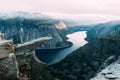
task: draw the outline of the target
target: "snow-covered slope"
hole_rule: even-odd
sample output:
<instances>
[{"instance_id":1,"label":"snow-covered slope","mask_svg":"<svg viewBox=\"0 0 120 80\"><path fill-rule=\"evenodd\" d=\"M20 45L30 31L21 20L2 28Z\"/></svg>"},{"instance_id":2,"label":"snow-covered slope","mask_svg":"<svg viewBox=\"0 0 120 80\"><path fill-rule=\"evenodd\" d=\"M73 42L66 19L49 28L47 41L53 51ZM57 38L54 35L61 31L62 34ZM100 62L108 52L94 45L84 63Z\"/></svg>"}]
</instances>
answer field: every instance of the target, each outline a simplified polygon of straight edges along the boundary
<instances>
[{"instance_id":1,"label":"snow-covered slope","mask_svg":"<svg viewBox=\"0 0 120 80\"><path fill-rule=\"evenodd\" d=\"M50 18L50 17L44 14L39 13L35 13L21 12L11 12L7 13L0 13L0 18L5 19L18 17L31 18L35 19L44 18Z\"/></svg>"}]
</instances>

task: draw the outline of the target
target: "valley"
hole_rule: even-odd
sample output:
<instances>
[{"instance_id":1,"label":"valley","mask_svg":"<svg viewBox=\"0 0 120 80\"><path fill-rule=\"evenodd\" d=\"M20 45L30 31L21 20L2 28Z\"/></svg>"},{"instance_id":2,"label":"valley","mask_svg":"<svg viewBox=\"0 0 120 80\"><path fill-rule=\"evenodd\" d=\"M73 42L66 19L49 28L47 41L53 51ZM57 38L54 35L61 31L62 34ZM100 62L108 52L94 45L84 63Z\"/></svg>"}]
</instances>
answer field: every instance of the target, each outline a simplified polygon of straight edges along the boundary
<instances>
[{"instance_id":1,"label":"valley","mask_svg":"<svg viewBox=\"0 0 120 80\"><path fill-rule=\"evenodd\" d=\"M17 80L15 79L19 77L17 76L22 76L22 78L26 77L32 80L84 80L88 80L93 79L100 76L96 76L104 68L104 69L118 59L119 61L120 45L120 21L112 21L104 23L86 25L68 26L65 22L50 18L51 17L41 15L33 16L35 14L31 14L25 13L28 16L23 16L24 12L23 14L18 16L12 17L1 17L0 20L0 27L1 37L0 39L5 38L5 39L13 41L13 45L14 45L12 49L16 52L14 55L14 59L10 57L12 55L6 55L9 57L2 58L0 59L1 69L0 67L1 74L0 78L4 80L4 79L8 79L12 75L12 80ZM49 37L52 39L47 42L43 42L39 45L32 42L34 42L40 38L42 37ZM28 46L23 46L18 50L17 50L19 45L23 45L27 44L33 43L30 47ZM12 68L10 64L5 64L8 62L12 63ZM11 71L15 71L12 74ZM3 66L8 66L6 67L1 67ZM32 74L37 74L38 75L34 75ZM35 52L31 51L34 50ZM5 48L8 49L10 48ZM20 75L17 74L19 73Z\"/></svg>"},{"instance_id":2,"label":"valley","mask_svg":"<svg viewBox=\"0 0 120 80\"><path fill-rule=\"evenodd\" d=\"M77 32L70 34L67 35L68 39L67 41L69 41L73 43L73 45L67 48L59 49L49 49L51 50L47 49L49 50L40 49L36 50L36 54L40 60L44 62L48 65L54 64L59 61L63 59L69 54L80 47L85 45L85 44L88 42L84 40L86 37L86 31L81 31Z\"/></svg>"}]
</instances>

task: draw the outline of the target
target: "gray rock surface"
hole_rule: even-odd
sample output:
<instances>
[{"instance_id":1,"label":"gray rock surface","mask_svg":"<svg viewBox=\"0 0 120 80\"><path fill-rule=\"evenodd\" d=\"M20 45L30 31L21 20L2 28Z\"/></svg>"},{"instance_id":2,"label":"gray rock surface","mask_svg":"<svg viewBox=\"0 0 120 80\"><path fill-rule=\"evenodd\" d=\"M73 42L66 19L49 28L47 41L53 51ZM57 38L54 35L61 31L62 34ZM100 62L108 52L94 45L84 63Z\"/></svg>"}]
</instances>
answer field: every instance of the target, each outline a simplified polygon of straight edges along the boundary
<instances>
[{"instance_id":1,"label":"gray rock surface","mask_svg":"<svg viewBox=\"0 0 120 80\"><path fill-rule=\"evenodd\" d=\"M17 69L16 58L14 54L9 54L8 58L7 58L0 60L0 79L3 80L17 80Z\"/></svg>"},{"instance_id":2,"label":"gray rock surface","mask_svg":"<svg viewBox=\"0 0 120 80\"><path fill-rule=\"evenodd\" d=\"M9 54L6 56L0 57L0 79L3 80L52 80L52 76L50 74L46 69L46 67L44 63L40 61L39 60L36 56L34 51L39 47L39 45L51 39L51 37L49 38L50 37L46 37L42 38L28 42L15 47L15 48L12 47L14 46L8 41L10 40L1 41L0 45L1 49L0 50L0 55L5 54ZM12 54L12 52L11 49L15 49ZM1 51L4 51L4 53L2 52ZM12 45L10 46L9 46L10 44Z\"/></svg>"},{"instance_id":3,"label":"gray rock surface","mask_svg":"<svg viewBox=\"0 0 120 80\"><path fill-rule=\"evenodd\" d=\"M102 70L93 78L89 80L120 80L120 57L118 57L118 60L114 62L109 65L104 69L100 69Z\"/></svg>"}]
</instances>

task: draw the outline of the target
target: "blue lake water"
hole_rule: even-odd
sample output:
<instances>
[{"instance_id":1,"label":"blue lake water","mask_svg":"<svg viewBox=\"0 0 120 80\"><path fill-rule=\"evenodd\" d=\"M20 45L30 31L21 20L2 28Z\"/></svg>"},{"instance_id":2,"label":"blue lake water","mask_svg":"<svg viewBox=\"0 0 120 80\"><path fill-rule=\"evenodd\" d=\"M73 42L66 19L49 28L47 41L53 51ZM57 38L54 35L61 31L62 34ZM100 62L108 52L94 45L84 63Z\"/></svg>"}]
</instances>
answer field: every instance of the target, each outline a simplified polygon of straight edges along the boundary
<instances>
[{"instance_id":1,"label":"blue lake water","mask_svg":"<svg viewBox=\"0 0 120 80\"><path fill-rule=\"evenodd\" d=\"M76 32L72 34L68 34L67 36L69 39L67 40L73 43L73 47L72 45L71 47L59 50L48 50L50 51L44 50L40 50L36 51L36 54L39 59L47 64L53 64L61 60L67 56L69 54L80 47L86 44L88 42L85 40L86 36L86 31L79 31L81 32Z\"/></svg>"}]
</instances>

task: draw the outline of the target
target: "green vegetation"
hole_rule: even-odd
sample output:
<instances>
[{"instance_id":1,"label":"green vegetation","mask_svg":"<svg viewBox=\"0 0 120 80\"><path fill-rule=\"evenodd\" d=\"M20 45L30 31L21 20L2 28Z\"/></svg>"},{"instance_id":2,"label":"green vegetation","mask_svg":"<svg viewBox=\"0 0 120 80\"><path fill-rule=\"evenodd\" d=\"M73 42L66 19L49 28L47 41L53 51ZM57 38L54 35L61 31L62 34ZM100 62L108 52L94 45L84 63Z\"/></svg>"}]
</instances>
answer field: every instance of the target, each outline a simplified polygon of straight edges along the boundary
<instances>
[{"instance_id":1,"label":"green vegetation","mask_svg":"<svg viewBox=\"0 0 120 80\"><path fill-rule=\"evenodd\" d=\"M118 32L107 35L102 37L103 38L105 38L115 40L120 40L120 31L118 31Z\"/></svg>"},{"instance_id":2,"label":"green vegetation","mask_svg":"<svg viewBox=\"0 0 120 80\"><path fill-rule=\"evenodd\" d=\"M52 76L59 78L57 79L66 80L90 80L90 78L94 76L100 67L106 59L110 56L114 55L118 56L120 52L120 32L115 32L117 33L113 33L103 37L95 39L89 42L89 43L73 52L66 57L66 58L59 62L53 65L49 66L49 70L52 72L50 73L54 75Z\"/></svg>"},{"instance_id":3,"label":"green vegetation","mask_svg":"<svg viewBox=\"0 0 120 80\"><path fill-rule=\"evenodd\" d=\"M17 34L13 36L13 42L16 43L21 43L20 35L18 34Z\"/></svg>"}]
</instances>

